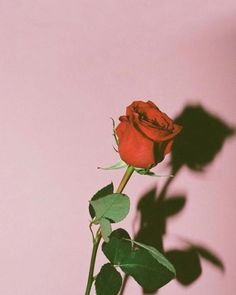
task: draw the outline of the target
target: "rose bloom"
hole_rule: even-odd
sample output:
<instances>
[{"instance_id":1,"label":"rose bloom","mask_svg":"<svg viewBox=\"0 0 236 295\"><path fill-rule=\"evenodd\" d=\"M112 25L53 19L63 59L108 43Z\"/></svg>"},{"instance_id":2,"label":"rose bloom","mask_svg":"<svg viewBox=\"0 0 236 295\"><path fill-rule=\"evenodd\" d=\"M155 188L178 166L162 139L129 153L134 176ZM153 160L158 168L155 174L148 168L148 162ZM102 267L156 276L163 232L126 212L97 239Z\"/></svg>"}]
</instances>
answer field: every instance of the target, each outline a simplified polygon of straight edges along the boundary
<instances>
[{"instance_id":1,"label":"rose bloom","mask_svg":"<svg viewBox=\"0 0 236 295\"><path fill-rule=\"evenodd\" d=\"M119 118L120 122L116 129L119 143L118 144L118 148L121 159L131 166L148 169L153 167L163 160L166 154L170 152L174 137L181 131L182 127L174 123L165 113L161 112L153 102L134 101L134 102L126 108L126 115Z\"/></svg>"}]
</instances>

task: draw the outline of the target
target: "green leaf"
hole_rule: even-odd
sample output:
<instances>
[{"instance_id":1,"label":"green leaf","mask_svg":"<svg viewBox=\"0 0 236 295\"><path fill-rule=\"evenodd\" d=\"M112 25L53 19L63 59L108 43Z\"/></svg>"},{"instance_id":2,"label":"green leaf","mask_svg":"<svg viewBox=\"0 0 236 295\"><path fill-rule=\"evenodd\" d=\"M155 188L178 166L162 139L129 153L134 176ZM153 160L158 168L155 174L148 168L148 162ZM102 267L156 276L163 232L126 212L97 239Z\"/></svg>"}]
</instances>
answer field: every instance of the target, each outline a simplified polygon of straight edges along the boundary
<instances>
[{"instance_id":1,"label":"green leaf","mask_svg":"<svg viewBox=\"0 0 236 295\"><path fill-rule=\"evenodd\" d=\"M122 285L122 278L119 272L109 263L104 265L103 265L99 273L96 278L95 284L96 292L97 295L117 295L119 292Z\"/></svg>"},{"instance_id":2,"label":"green leaf","mask_svg":"<svg viewBox=\"0 0 236 295\"><path fill-rule=\"evenodd\" d=\"M150 169L139 168L135 168L135 170L138 174L143 175L145 175L155 177L173 177L173 175L165 175L157 174L152 171L148 170Z\"/></svg>"},{"instance_id":3,"label":"green leaf","mask_svg":"<svg viewBox=\"0 0 236 295\"><path fill-rule=\"evenodd\" d=\"M157 174L152 171L148 169L140 168L135 168L135 170L138 174L143 175L151 176L156 177L173 177L173 175L165 175Z\"/></svg>"},{"instance_id":4,"label":"green leaf","mask_svg":"<svg viewBox=\"0 0 236 295\"><path fill-rule=\"evenodd\" d=\"M123 194L116 193L105 196L99 199L90 201L90 203L94 209L96 218L95 217L94 223L99 223L99 221L103 218L109 219L110 220L114 222L118 222L124 219L127 215L129 211L130 206L130 202L128 197Z\"/></svg>"},{"instance_id":5,"label":"green leaf","mask_svg":"<svg viewBox=\"0 0 236 295\"><path fill-rule=\"evenodd\" d=\"M111 226L111 222L118 222L124 219L127 215L130 207L130 203L129 199L126 195L117 193L113 194L114 187L113 186L113 182L100 190L94 195L90 202L89 209L90 214L93 219L93 224L100 224L102 236L105 242L109 242L109 235L111 234L112 230Z\"/></svg>"},{"instance_id":6,"label":"green leaf","mask_svg":"<svg viewBox=\"0 0 236 295\"><path fill-rule=\"evenodd\" d=\"M174 278L175 274L173 267L161 253L152 247L141 244L137 246L139 248L133 249L128 233L121 229L119 229L112 232L110 236L110 240L108 243L104 243L102 248L104 253L111 263L115 265L120 267L126 274L132 276L145 290L149 292L153 292L160 288L166 284L172 279Z\"/></svg>"},{"instance_id":7,"label":"green leaf","mask_svg":"<svg viewBox=\"0 0 236 295\"><path fill-rule=\"evenodd\" d=\"M129 234L124 230L120 228L112 232L109 243L103 243L102 247L102 251L103 251L105 255L113 265L119 265L124 261L128 260L131 252L131 242L128 241L130 238Z\"/></svg>"},{"instance_id":8,"label":"green leaf","mask_svg":"<svg viewBox=\"0 0 236 295\"><path fill-rule=\"evenodd\" d=\"M154 258L155 259L161 264L165 267L176 276L176 271L173 265L168 261L164 255L155 248L151 246L146 245L142 243L132 240L133 243L137 245L141 248L146 249Z\"/></svg>"},{"instance_id":9,"label":"green leaf","mask_svg":"<svg viewBox=\"0 0 236 295\"><path fill-rule=\"evenodd\" d=\"M109 237L112 231L111 223L108 219L104 218L102 218L99 222L99 223L101 227L101 233L103 238L105 242L109 242Z\"/></svg>"},{"instance_id":10,"label":"green leaf","mask_svg":"<svg viewBox=\"0 0 236 295\"><path fill-rule=\"evenodd\" d=\"M126 168L128 166L124 161L120 160L119 161L112 165L108 167L98 167L98 169L107 170L114 170Z\"/></svg>"},{"instance_id":11,"label":"green leaf","mask_svg":"<svg viewBox=\"0 0 236 295\"><path fill-rule=\"evenodd\" d=\"M114 189L113 183L110 183L110 184L104 187L100 190L92 197L91 201L97 200L103 197L113 193ZM93 208L90 203L89 208L89 210L91 218L94 218L95 216L95 212Z\"/></svg>"}]
</instances>

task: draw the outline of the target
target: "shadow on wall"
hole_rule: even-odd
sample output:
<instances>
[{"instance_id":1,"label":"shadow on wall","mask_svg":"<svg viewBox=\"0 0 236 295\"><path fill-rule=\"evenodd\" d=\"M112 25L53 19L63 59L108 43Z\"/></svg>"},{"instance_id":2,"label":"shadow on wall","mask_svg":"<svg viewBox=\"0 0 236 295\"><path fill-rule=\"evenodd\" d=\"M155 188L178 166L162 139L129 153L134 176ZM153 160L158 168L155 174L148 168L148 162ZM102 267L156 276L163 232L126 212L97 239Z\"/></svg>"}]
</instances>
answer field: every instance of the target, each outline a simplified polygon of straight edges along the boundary
<instances>
[{"instance_id":1,"label":"shadow on wall","mask_svg":"<svg viewBox=\"0 0 236 295\"><path fill-rule=\"evenodd\" d=\"M137 208L137 219L140 215L139 229L135 236L136 240L152 246L162 251L173 264L177 272L177 281L184 286L188 286L198 279L202 273L201 263L201 259L205 259L220 270L224 271L224 266L222 261L212 252L203 246L192 243L188 241L186 247L182 249L175 249L166 252L163 246L163 239L166 233L166 227L168 218L180 213L184 208L186 201L186 196L182 195L168 195L168 189L175 178L168 178L162 190L158 193L156 187L150 190L140 198ZM176 175L183 166L187 166L191 171L201 173L204 171L205 166L213 162L216 156L222 148L224 143L227 138L233 135L234 130L219 118L207 112L201 105L196 106L186 106L182 112L174 121L183 126L183 130L176 139L172 149L171 162L171 166L172 174ZM128 277L126 277L120 294L124 294L125 287ZM143 290L144 293L148 293L148 290Z\"/></svg>"}]
</instances>

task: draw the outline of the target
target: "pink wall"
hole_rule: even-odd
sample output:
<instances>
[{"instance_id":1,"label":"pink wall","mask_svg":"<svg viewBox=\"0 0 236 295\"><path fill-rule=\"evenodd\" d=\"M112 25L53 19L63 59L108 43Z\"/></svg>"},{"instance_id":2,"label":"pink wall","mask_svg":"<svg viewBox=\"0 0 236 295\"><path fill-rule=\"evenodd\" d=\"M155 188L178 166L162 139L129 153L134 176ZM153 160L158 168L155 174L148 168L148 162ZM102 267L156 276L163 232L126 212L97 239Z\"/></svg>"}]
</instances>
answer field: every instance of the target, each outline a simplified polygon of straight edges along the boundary
<instances>
[{"instance_id":1,"label":"pink wall","mask_svg":"<svg viewBox=\"0 0 236 295\"><path fill-rule=\"evenodd\" d=\"M201 103L210 111L217 114L230 124L235 124L236 30L236 4L234 0L117 1L53 0L30 1L26 0L0 0L0 168L0 295L81 295L84 290L91 244L88 228L87 200L99 188L113 180L116 185L123 172L100 172L95 167L112 163L118 159L112 148L111 125L109 117L117 118L134 98L152 99L173 118L188 103ZM235 237L235 139L228 140L219 155L204 174L194 174L184 168L178 175L171 190L188 194L188 203L183 213L168 224L170 246L178 242L177 235L206 245L220 256L226 267L225 275L208 263L203 263L203 273L199 280L186 289L173 281L159 293L165 295L199 294L232 295L236 292L235 257L236 242ZM126 191L133 199L131 216L122 224L130 230L138 198L157 182L160 187L164 181L136 175L131 181ZM131 281L125 294L141 294L140 288ZM168 169L164 163L159 170L166 173Z\"/></svg>"}]
</instances>

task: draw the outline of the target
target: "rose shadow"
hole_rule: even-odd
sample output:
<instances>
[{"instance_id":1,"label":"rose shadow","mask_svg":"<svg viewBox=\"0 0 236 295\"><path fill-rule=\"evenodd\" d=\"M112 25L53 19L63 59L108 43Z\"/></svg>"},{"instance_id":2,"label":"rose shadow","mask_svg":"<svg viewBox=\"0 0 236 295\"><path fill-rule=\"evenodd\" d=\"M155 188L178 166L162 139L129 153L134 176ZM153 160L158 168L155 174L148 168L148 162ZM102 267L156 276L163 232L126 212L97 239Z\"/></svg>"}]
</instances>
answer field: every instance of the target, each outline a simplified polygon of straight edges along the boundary
<instances>
[{"instance_id":1,"label":"rose shadow","mask_svg":"<svg viewBox=\"0 0 236 295\"><path fill-rule=\"evenodd\" d=\"M163 246L163 240L166 233L166 226L169 218L178 214L184 209L186 202L186 196L182 195L168 195L168 191L169 187L175 178L168 178L161 191L158 193L155 187L150 190L141 197L138 203L135 220L139 219L139 228L134 236L136 240L154 247L163 252L176 268L177 275L176 278L181 285L186 287L192 284L200 277L202 272L201 261L203 259L209 262L214 266L224 272L224 265L220 258L215 255L212 251L201 245L197 245L188 241L188 246L183 249L173 249L166 252ZM172 174L176 175L180 171L182 167L186 166L193 172L203 173L206 166L213 162L216 156L221 150L226 139L234 134L234 129L230 127L218 117L207 112L202 106L186 106L181 113L174 121L183 126L183 130L176 139L173 146L171 154L171 163L170 163ZM125 289L128 279L127 275L124 280L120 295L124 294ZM144 293L149 294L148 290L143 290Z\"/></svg>"}]
</instances>

